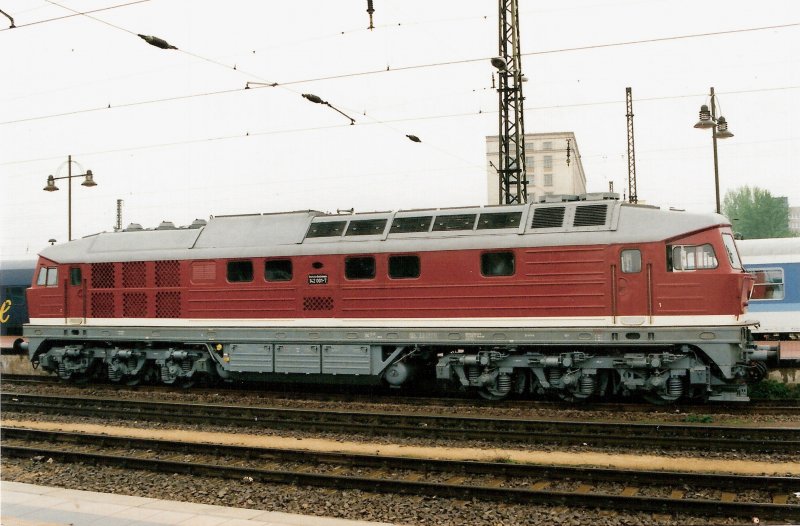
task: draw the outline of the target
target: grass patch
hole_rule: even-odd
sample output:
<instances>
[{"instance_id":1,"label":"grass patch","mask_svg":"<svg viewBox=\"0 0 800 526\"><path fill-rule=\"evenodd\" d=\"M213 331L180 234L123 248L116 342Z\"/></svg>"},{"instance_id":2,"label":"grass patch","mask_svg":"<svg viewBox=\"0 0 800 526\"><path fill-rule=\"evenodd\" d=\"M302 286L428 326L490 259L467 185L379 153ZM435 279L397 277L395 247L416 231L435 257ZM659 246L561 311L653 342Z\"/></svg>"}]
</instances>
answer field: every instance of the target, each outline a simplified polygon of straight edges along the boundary
<instances>
[{"instance_id":1,"label":"grass patch","mask_svg":"<svg viewBox=\"0 0 800 526\"><path fill-rule=\"evenodd\" d=\"M750 385L748 391L751 398L755 400L800 399L800 384L786 384L775 380L767 379L755 384Z\"/></svg>"},{"instance_id":2,"label":"grass patch","mask_svg":"<svg viewBox=\"0 0 800 526\"><path fill-rule=\"evenodd\" d=\"M703 415L689 414L685 416L684 421L688 423L712 423L714 419L709 415Z\"/></svg>"}]
</instances>

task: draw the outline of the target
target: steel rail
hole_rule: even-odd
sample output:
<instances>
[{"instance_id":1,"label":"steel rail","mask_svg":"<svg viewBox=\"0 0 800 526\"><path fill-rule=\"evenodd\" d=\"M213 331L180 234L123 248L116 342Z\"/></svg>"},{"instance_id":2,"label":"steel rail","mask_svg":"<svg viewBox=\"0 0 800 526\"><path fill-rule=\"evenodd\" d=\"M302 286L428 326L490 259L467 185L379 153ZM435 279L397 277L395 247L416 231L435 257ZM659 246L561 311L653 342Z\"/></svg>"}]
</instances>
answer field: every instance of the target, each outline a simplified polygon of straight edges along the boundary
<instances>
[{"instance_id":1,"label":"steel rail","mask_svg":"<svg viewBox=\"0 0 800 526\"><path fill-rule=\"evenodd\" d=\"M1 452L2 456L27 458L42 456L62 461L150 471L272 483L317 486L340 489L358 489L362 491L433 496L462 499L475 499L526 504L558 505L668 513L680 512L688 514L766 518L791 520L800 518L800 506L791 504L655 497L634 495L576 492L443 482L433 482L359 475L315 473L301 468L297 470L268 469L212 463L199 463L82 451L72 451L50 445L42 447L20 446L5 444ZM454 471L459 474L475 472L503 477L528 476L523 465L458 462L451 463L450 469L445 469L446 461L421 462L417 459L403 459L397 468ZM182 442L169 444L163 441L137 439L129 444L152 449L160 453L164 449L201 451ZM304 455L303 463L316 466L319 461L344 460L331 452L317 455L294 451L288 453L287 461L296 461ZM547 477L541 467L533 465L535 478L566 478L567 471L558 476L559 468L551 467ZM125 439L96 436L105 447L125 447ZM592 470L584 469L579 480L606 480L612 470L597 470L605 473L592 478ZM391 458L377 457L375 466L381 469L395 467ZM218 448L226 455L234 454L235 447L202 444L199 448ZM625 480L646 480L650 472L629 473ZM782 489L798 480L782 481L780 477L775 480L776 487ZM254 448L239 448L238 454L252 457ZM678 478L667 483L684 486L688 481ZM266 451L271 460L280 453ZM9 429L3 429L4 439L10 438ZM55 438L51 433L40 436L46 440ZM746 483L742 478L743 485L756 484L755 480ZM93 439L84 436L83 445ZM32 430L19 431L19 437ZM705 482L713 484L712 478ZM71 443L74 437L66 439Z\"/></svg>"},{"instance_id":2,"label":"steel rail","mask_svg":"<svg viewBox=\"0 0 800 526\"><path fill-rule=\"evenodd\" d=\"M771 452L779 451L795 453L800 450L800 429L666 424L641 424L447 416L375 412L298 409L124 400L101 398L54 396L0 393L0 400L5 411L38 412L99 417L150 419L160 421L182 422L318 432L331 431L369 435L484 440L533 444L552 443L567 445L634 445L639 449L646 447Z\"/></svg>"}]
</instances>

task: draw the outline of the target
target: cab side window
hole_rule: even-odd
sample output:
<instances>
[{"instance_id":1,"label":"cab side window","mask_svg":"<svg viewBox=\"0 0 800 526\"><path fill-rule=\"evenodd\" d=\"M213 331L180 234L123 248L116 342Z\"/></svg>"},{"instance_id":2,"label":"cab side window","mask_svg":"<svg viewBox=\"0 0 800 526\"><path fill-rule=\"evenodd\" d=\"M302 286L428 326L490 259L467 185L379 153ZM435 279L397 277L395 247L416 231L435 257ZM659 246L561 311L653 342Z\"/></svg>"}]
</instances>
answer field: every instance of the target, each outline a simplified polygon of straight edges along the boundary
<instances>
[{"instance_id":1,"label":"cab side window","mask_svg":"<svg viewBox=\"0 0 800 526\"><path fill-rule=\"evenodd\" d=\"M627 249L621 251L620 262L620 267L623 273L637 273L641 271L642 267L641 251L637 249Z\"/></svg>"},{"instance_id":2,"label":"cab side window","mask_svg":"<svg viewBox=\"0 0 800 526\"><path fill-rule=\"evenodd\" d=\"M41 267L37 279L37 285L40 286L55 287L58 283L58 271L57 267Z\"/></svg>"}]
</instances>

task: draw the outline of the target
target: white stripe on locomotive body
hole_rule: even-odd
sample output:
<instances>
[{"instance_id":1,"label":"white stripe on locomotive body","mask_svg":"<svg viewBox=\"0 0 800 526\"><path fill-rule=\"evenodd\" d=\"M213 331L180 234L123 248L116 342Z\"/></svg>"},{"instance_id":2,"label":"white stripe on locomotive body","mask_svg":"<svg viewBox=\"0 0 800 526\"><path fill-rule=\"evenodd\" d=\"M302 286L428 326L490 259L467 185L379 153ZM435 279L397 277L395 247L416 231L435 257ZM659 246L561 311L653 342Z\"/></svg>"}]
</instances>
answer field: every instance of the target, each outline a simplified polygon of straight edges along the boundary
<instances>
[{"instance_id":1,"label":"white stripe on locomotive body","mask_svg":"<svg viewBox=\"0 0 800 526\"><path fill-rule=\"evenodd\" d=\"M96 234L64 244L46 247L40 254L44 258L63 264L112 262L306 256L344 254L494 249L627 244L661 241L684 236L706 229L730 224L725 217L717 214L696 214L610 200L602 200L492 207L476 207L442 210L407 211L331 216L312 211L213 218L203 227L165 230L126 231ZM485 230L432 231L415 233L390 233L392 218L399 217L494 213L508 211L521 212L520 228ZM531 218L538 208L564 207L569 215L581 206L608 205L605 223L597 226L577 227L566 225L560 228L532 229ZM383 235L305 238L310 226L316 219L348 221L383 217L388 221Z\"/></svg>"},{"instance_id":2,"label":"white stripe on locomotive body","mask_svg":"<svg viewBox=\"0 0 800 526\"><path fill-rule=\"evenodd\" d=\"M172 327L176 326L208 328L215 327L272 329L281 327L294 328L399 328L489 328L549 328L558 327L617 328L654 327L714 327L747 326L757 323L748 316L717 315L697 315L693 316L653 316L651 320L648 316L587 317L491 318L300 318L278 319L195 319L173 318L85 318L31 318L31 326L59 326L68 325L100 327Z\"/></svg>"}]
</instances>

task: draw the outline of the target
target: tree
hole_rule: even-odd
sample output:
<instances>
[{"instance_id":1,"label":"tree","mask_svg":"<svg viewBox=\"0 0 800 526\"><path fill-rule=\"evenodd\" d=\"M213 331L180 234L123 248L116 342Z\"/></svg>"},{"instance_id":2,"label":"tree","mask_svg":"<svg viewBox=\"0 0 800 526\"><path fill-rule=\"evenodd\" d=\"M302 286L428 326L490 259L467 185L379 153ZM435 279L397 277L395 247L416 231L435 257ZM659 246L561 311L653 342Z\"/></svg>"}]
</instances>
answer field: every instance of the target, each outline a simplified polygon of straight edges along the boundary
<instances>
[{"instance_id":1,"label":"tree","mask_svg":"<svg viewBox=\"0 0 800 526\"><path fill-rule=\"evenodd\" d=\"M746 239L790 237L794 235L789 228L789 213L788 200L784 197L773 197L769 191L755 187L744 186L735 190L726 192L723 202L723 212L732 222L734 231Z\"/></svg>"}]
</instances>

